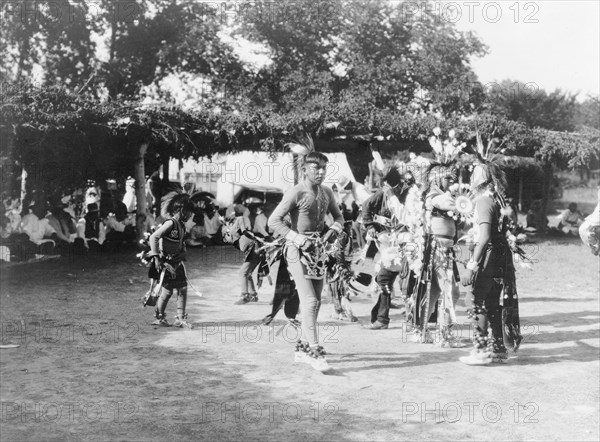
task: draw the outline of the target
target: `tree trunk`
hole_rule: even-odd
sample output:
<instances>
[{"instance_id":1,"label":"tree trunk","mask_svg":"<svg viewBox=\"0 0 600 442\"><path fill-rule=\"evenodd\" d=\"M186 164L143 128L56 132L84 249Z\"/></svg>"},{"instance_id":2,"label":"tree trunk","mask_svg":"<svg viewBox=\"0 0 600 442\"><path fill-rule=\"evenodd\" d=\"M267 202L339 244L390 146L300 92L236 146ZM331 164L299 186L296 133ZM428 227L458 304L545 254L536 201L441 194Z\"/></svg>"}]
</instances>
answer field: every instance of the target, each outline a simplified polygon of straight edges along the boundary
<instances>
[{"instance_id":1,"label":"tree trunk","mask_svg":"<svg viewBox=\"0 0 600 442\"><path fill-rule=\"evenodd\" d=\"M15 82L19 82L23 74L26 59L29 55L30 47L30 24L26 19L22 24L26 30L20 43L20 49L19 58Z\"/></svg>"},{"instance_id":2,"label":"tree trunk","mask_svg":"<svg viewBox=\"0 0 600 442\"><path fill-rule=\"evenodd\" d=\"M552 185L553 171L552 165L545 161L543 168L544 172L544 181L543 198L541 211L540 218L541 221L539 231L541 227L542 234L545 234L548 226L546 224L547 213L548 203L551 194L550 191L551 185Z\"/></svg>"},{"instance_id":3,"label":"tree trunk","mask_svg":"<svg viewBox=\"0 0 600 442\"><path fill-rule=\"evenodd\" d=\"M23 165L22 167L21 178L21 184L20 195L21 201L24 205L24 201L27 193L27 186L26 188L27 180L27 174L26 170Z\"/></svg>"},{"instance_id":4,"label":"tree trunk","mask_svg":"<svg viewBox=\"0 0 600 442\"><path fill-rule=\"evenodd\" d=\"M520 212L523 212L523 174L522 170L519 169L519 183L518 204L518 208Z\"/></svg>"},{"instance_id":5,"label":"tree trunk","mask_svg":"<svg viewBox=\"0 0 600 442\"><path fill-rule=\"evenodd\" d=\"M144 160L146 152L148 148L148 143L143 143L139 148L138 155L134 164L134 171L136 198L136 227L138 240L144 238L146 215L147 209L146 205L145 178L145 167Z\"/></svg>"},{"instance_id":6,"label":"tree trunk","mask_svg":"<svg viewBox=\"0 0 600 442\"><path fill-rule=\"evenodd\" d=\"M168 157L162 160L162 178L160 182L159 190L156 196L155 207L154 206L156 216L159 216L161 212L161 202L163 197L167 192L168 187L169 189L169 166L170 158Z\"/></svg>"}]
</instances>

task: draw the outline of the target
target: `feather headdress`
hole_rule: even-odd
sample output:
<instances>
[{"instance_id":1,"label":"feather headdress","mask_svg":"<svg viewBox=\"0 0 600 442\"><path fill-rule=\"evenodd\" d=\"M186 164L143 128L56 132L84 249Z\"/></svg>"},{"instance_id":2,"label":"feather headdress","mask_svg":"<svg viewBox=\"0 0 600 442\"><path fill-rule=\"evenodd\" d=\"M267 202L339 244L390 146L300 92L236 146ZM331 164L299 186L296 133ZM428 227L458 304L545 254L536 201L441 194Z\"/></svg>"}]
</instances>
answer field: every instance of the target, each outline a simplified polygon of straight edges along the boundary
<instances>
[{"instance_id":1,"label":"feather headdress","mask_svg":"<svg viewBox=\"0 0 600 442\"><path fill-rule=\"evenodd\" d=\"M458 160L463 151L467 143L461 143L457 140L455 130L451 129L448 133L448 139L442 139L442 133L441 128L437 127L433 129L433 135L428 139L435 155L435 160L430 163L427 168L427 183L430 188L434 186L440 187L443 179L448 177L455 181L459 172L459 167Z\"/></svg>"},{"instance_id":2,"label":"feather headdress","mask_svg":"<svg viewBox=\"0 0 600 442\"><path fill-rule=\"evenodd\" d=\"M505 206L504 197L504 191L507 186L506 176L500 165L502 157L502 150L501 148L503 143L499 143L499 139L495 137L496 129L493 130L486 145L476 124L476 146L472 148L470 153L474 155L475 159L473 166L481 165L484 169L486 184L493 184L494 190L503 207Z\"/></svg>"},{"instance_id":3,"label":"feather headdress","mask_svg":"<svg viewBox=\"0 0 600 442\"><path fill-rule=\"evenodd\" d=\"M292 142L287 144L286 147L294 154L299 155L297 156L303 158L307 155L315 151L314 143L311 136L308 133L303 135L299 136L297 142Z\"/></svg>"},{"instance_id":4,"label":"feather headdress","mask_svg":"<svg viewBox=\"0 0 600 442\"><path fill-rule=\"evenodd\" d=\"M299 135L297 142L292 142L285 145L296 157L294 160L294 164L298 179L302 179L302 168L308 163L314 163L327 162L328 160L326 156L320 153L316 152L313 140L310 135L306 133L300 136Z\"/></svg>"},{"instance_id":5,"label":"feather headdress","mask_svg":"<svg viewBox=\"0 0 600 442\"><path fill-rule=\"evenodd\" d=\"M438 162L441 163L449 163L457 160L462 151L466 147L466 143L460 143L457 139L455 130L451 129L448 133L448 139L443 140L441 136L441 129L437 126L433 131L434 135L429 138L429 143L432 148Z\"/></svg>"},{"instance_id":6,"label":"feather headdress","mask_svg":"<svg viewBox=\"0 0 600 442\"><path fill-rule=\"evenodd\" d=\"M170 192L163 196L161 200L161 216L165 219L172 217L176 212L182 208L185 208L189 210L193 210L197 207L191 200L191 196L182 189L178 189Z\"/></svg>"}]
</instances>

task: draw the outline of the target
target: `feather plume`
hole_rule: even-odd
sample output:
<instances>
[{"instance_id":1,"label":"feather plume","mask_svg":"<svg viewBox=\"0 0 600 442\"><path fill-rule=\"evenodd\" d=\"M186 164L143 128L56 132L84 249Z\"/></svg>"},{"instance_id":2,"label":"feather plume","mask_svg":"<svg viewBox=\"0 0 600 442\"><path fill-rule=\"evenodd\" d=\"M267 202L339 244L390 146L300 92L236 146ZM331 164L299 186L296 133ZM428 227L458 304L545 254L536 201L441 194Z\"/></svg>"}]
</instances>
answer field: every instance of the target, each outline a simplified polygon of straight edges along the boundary
<instances>
[{"instance_id":1,"label":"feather plume","mask_svg":"<svg viewBox=\"0 0 600 442\"><path fill-rule=\"evenodd\" d=\"M307 155L311 153L315 152L314 142L312 138L309 134L304 134L299 136L296 142L287 143L286 146L296 157L294 160L294 166L298 177L302 176L301 175L301 169L304 164L304 160Z\"/></svg>"},{"instance_id":2,"label":"feather plume","mask_svg":"<svg viewBox=\"0 0 600 442\"><path fill-rule=\"evenodd\" d=\"M171 209L172 203L174 197L183 193L180 189L175 191L172 191L163 196L161 200L161 215L164 219L168 219L172 216Z\"/></svg>"},{"instance_id":3,"label":"feather plume","mask_svg":"<svg viewBox=\"0 0 600 442\"><path fill-rule=\"evenodd\" d=\"M306 146L296 143L288 143L287 146L290 151L294 154L301 156L306 156L309 152Z\"/></svg>"},{"instance_id":4,"label":"feather plume","mask_svg":"<svg viewBox=\"0 0 600 442\"><path fill-rule=\"evenodd\" d=\"M287 144L286 147L293 153L299 156L303 157L315 151L314 143L311 136L307 134L299 136L297 142L292 142Z\"/></svg>"},{"instance_id":5,"label":"feather plume","mask_svg":"<svg viewBox=\"0 0 600 442\"><path fill-rule=\"evenodd\" d=\"M378 169L383 172L385 167L383 160L380 153L377 151L373 150L372 153L375 163Z\"/></svg>"},{"instance_id":6,"label":"feather plume","mask_svg":"<svg viewBox=\"0 0 600 442\"><path fill-rule=\"evenodd\" d=\"M483 159L486 157L485 148L480 134L478 128L476 128L476 136L477 148L476 152L479 159Z\"/></svg>"},{"instance_id":7,"label":"feather plume","mask_svg":"<svg viewBox=\"0 0 600 442\"><path fill-rule=\"evenodd\" d=\"M444 164L455 162L466 146L466 143L460 143L456 137L456 131L452 128L448 133L448 139L442 139L441 134L441 128L437 127L433 129L435 134L428 139L429 143L432 148L436 158L437 162Z\"/></svg>"},{"instance_id":8,"label":"feather plume","mask_svg":"<svg viewBox=\"0 0 600 442\"><path fill-rule=\"evenodd\" d=\"M431 146L433 150L436 155L442 155L444 150L443 147L442 142L440 138L436 136L433 136L429 138L430 147Z\"/></svg>"}]
</instances>

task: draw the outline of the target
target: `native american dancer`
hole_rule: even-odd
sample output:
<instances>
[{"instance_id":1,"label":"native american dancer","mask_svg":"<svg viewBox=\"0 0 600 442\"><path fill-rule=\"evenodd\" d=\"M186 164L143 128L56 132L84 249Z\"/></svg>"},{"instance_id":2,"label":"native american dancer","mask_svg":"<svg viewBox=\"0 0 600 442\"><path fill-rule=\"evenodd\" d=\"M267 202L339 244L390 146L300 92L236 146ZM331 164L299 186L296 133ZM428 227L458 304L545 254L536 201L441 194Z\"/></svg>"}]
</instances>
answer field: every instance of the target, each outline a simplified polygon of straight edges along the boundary
<instances>
[{"instance_id":1,"label":"native american dancer","mask_svg":"<svg viewBox=\"0 0 600 442\"><path fill-rule=\"evenodd\" d=\"M579 233L583 243L591 248L592 253L596 256L598 256L600 251L600 188L598 191L598 202L592 214L588 216L579 228Z\"/></svg>"},{"instance_id":2,"label":"native american dancer","mask_svg":"<svg viewBox=\"0 0 600 442\"><path fill-rule=\"evenodd\" d=\"M261 256L257 251L259 247L257 243L256 238L252 231L253 227L249 218L250 211L243 205L237 205L232 213L228 216L228 220L223 229L223 238L225 242L231 244L243 253L243 262L240 268L239 273L241 292L240 297L233 304L240 305L258 301L257 291L254 283L252 274L261 261Z\"/></svg>"},{"instance_id":3,"label":"native american dancer","mask_svg":"<svg viewBox=\"0 0 600 442\"><path fill-rule=\"evenodd\" d=\"M419 313L416 307L416 299L425 256L424 252L427 238L425 210L422 191L416 180L414 172L410 171L404 174L405 184L408 188L405 199L400 223L407 227L410 238L403 247L404 259L399 276L401 277L401 290L405 298L405 305L407 316L407 331L413 331L418 329L418 320Z\"/></svg>"},{"instance_id":4,"label":"native american dancer","mask_svg":"<svg viewBox=\"0 0 600 442\"><path fill-rule=\"evenodd\" d=\"M503 192L506 187L505 176L498 164L487 160L481 153L483 149L479 147L478 162L475 163L471 179L474 207L474 215L473 226L469 240L471 256L462 279L463 286L472 286L469 315L474 320L474 347L469 356L460 358L461 362L471 365L482 365L494 362L505 362L508 357L507 347L517 351L522 340L520 325L513 253L517 251L512 234L509 229L509 220L504 214L504 205ZM482 145L478 134L478 145ZM487 328L491 328L491 336Z\"/></svg>"},{"instance_id":5,"label":"native american dancer","mask_svg":"<svg viewBox=\"0 0 600 442\"><path fill-rule=\"evenodd\" d=\"M363 203L363 222L367 230L367 237L375 239L380 255L377 265L378 269L375 279L377 284L378 300L371 312L371 322L363 327L367 329L376 330L387 329L390 321L389 314L391 303L392 287L405 262L404 247L406 243L410 242L411 235L404 223L404 204L409 188L402 176L396 167L392 167L383 178L384 186Z\"/></svg>"},{"instance_id":6,"label":"native american dancer","mask_svg":"<svg viewBox=\"0 0 600 442\"><path fill-rule=\"evenodd\" d=\"M460 294L457 283L459 275L455 262L454 246L457 239L456 213L455 201L457 192L450 192L455 187L459 190L459 185L454 183L457 177L456 159L466 144L457 142L455 130L449 131L447 140L441 140L441 128L434 128L434 134L429 141L437 160L428 167L425 186L425 225L426 235L423 244L423 259L417 279L419 279L412 297L412 311L409 317L412 327L411 340L415 342L435 342L442 346L458 346L458 342L452 335L449 328L456 323L455 306ZM440 337L433 337L428 329L428 324L435 311Z\"/></svg>"},{"instance_id":7,"label":"native american dancer","mask_svg":"<svg viewBox=\"0 0 600 442\"><path fill-rule=\"evenodd\" d=\"M457 232L454 197L450 189L456 179L456 172L453 166L436 165L429 171L429 188L426 192L426 200L425 204L428 233L426 240L426 268L423 280L425 284L421 289L423 293L419 300L418 327L413 336L413 340L421 342L434 342L444 347L457 347L459 343L451 332L451 327L456 324L455 306L459 298L460 292L457 284L459 276L457 267L454 261L455 257L454 247L457 239ZM438 302L437 309L437 320L440 336L435 338L428 333L428 321Z\"/></svg>"},{"instance_id":8,"label":"native american dancer","mask_svg":"<svg viewBox=\"0 0 600 442\"><path fill-rule=\"evenodd\" d=\"M345 222L343 230L329 250L327 250L328 258L326 264L327 271L326 276L327 287L332 299L333 310L331 318L343 321L357 322L358 320L354 315L350 303L350 295L354 289L351 284L355 276L351 268L352 245L352 225L353 221L351 219Z\"/></svg>"},{"instance_id":9,"label":"native american dancer","mask_svg":"<svg viewBox=\"0 0 600 442\"><path fill-rule=\"evenodd\" d=\"M333 190L321 185L325 179L328 160L326 156L313 150L312 140L308 139L306 145L294 144L289 147L299 155L300 170L303 175L301 182L285 193L282 200L273 212L269 220L268 225L274 233L286 239L284 254L290 273L294 281L299 295L302 318L302 339L296 347L295 361L308 363L321 372L330 369L325 358L325 352L319 344L316 324L325 274L325 243L334 240L336 235L342 231L343 217L335 201ZM331 213L335 222L321 238L320 233L325 230L324 218L327 212ZM287 226L283 218L289 214L291 218L291 227Z\"/></svg>"},{"instance_id":10,"label":"native american dancer","mask_svg":"<svg viewBox=\"0 0 600 442\"><path fill-rule=\"evenodd\" d=\"M185 194L174 193L166 196L163 200L163 211L162 216L167 219L150 235L148 242L151 251L142 258L152 261L149 271L149 277L157 282L161 293L156 301L156 321L152 324L163 326L172 326L167 320L165 310L168 302L173 293L177 293L177 316L172 325L176 327L185 327L192 328L192 324L187 321L186 307L188 284L185 268L183 263L186 255L185 238L186 230L185 223L192 216L195 206L190 200L189 195Z\"/></svg>"}]
</instances>

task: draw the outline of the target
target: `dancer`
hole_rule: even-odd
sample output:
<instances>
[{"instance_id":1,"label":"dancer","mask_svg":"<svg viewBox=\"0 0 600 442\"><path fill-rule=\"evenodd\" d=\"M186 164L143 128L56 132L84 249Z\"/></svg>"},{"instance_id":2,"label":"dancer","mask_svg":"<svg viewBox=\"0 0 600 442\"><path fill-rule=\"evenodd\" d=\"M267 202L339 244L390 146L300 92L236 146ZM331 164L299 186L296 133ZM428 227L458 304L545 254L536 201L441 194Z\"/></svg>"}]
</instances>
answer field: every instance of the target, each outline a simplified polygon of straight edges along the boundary
<instances>
[{"instance_id":1,"label":"dancer","mask_svg":"<svg viewBox=\"0 0 600 442\"><path fill-rule=\"evenodd\" d=\"M165 310L168 302L173 293L177 293L177 317L172 325L176 327L184 327L193 328L187 319L186 307L187 295L187 276L183 262L186 255L186 250L184 241L186 232L185 223L192 215L194 206L187 194L172 193L163 198L163 217L168 219L151 234L149 241L151 251L146 257L151 258L153 262L149 272L150 278L162 281L162 289L156 307L156 320L152 325L171 326L166 318Z\"/></svg>"},{"instance_id":2,"label":"dancer","mask_svg":"<svg viewBox=\"0 0 600 442\"><path fill-rule=\"evenodd\" d=\"M474 347L469 356L460 358L461 362L471 365L482 365L494 362L504 362L508 359L507 346L517 352L522 339L520 329L515 272L511 248L508 241L508 221L500 211L504 205L502 194L506 186L504 174L498 164L488 161L480 155L472 173L471 184L474 195L474 219L471 244L471 258L462 277L462 285L472 287L471 308L469 315L474 321ZM489 336L488 325L492 330Z\"/></svg>"},{"instance_id":3,"label":"dancer","mask_svg":"<svg viewBox=\"0 0 600 442\"><path fill-rule=\"evenodd\" d=\"M402 256L398 253L400 244L395 232L390 231L393 227L391 223L393 217L397 221L404 219L403 210L403 204L407 195L402 176L396 167L392 167L383 178L383 187L365 201L363 208L363 222L367 230L367 237L376 238L381 255L380 268L375 279L378 286L379 298L371 313L371 322L365 328L371 330L378 330L387 329L390 321L389 314L391 302L392 287L402 267ZM381 224L377 221L382 221L390 225Z\"/></svg>"},{"instance_id":4,"label":"dancer","mask_svg":"<svg viewBox=\"0 0 600 442\"><path fill-rule=\"evenodd\" d=\"M350 304L350 295L348 285L354 276L351 267L351 262L348 258L352 256L352 219L345 221L343 230L336 240L329 255L327 262L327 276L326 274L327 287L332 299L333 311L331 317L337 320L353 322L359 321L353 314Z\"/></svg>"},{"instance_id":5,"label":"dancer","mask_svg":"<svg viewBox=\"0 0 600 442\"><path fill-rule=\"evenodd\" d=\"M411 298L411 312L410 317L412 328L411 342L433 343L434 339L429 332L428 325L434 315L442 338L434 341L443 346L459 346L460 344L450 332L450 327L456 323L455 306L460 294L457 283L459 275L455 262L454 246L457 239L457 230L456 199L459 195L462 183L456 184L457 172L456 161L467 144L458 142L455 129L449 130L447 139L443 139L441 128L435 127L429 141L436 159L428 166L424 184L426 188L424 192L425 200L425 235L414 239L423 241L417 248L422 250L422 261L414 266L419 269L417 278L418 282Z\"/></svg>"},{"instance_id":6,"label":"dancer","mask_svg":"<svg viewBox=\"0 0 600 442\"><path fill-rule=\"evenodd\" d=\"M458 270L454 261L454 248L457 238L456 220L454 218L456 209L453 195L450 191L450 187L457 180L456 171L453 164L446 165L434 165L429 172L429 187L426 198L425 206L428 214L429 234L428 239L431 243L428 248L431 265L431 284L428 291L422 300L420 319L420 333L416 332L414 338L420 338L419 342L434 342L427 329L429 318L439 300L437 320L440 336L435 342L443 347L457 347L461 345L451 331L451 327L456 324L455 306L459 299L460 293L457 282L459 277Z\"/></svg>"},{"instance_id":7,"label":"dancer","mask_svg":"<svg viewBox=\"0 0 600 442\"><path fill-rule=\"evenodd\" d=\"M598 202L592 214L588 216L579 228L579 233L583 243L591 248L592 253L596 256L598 256L600 249L600 187L598 193Z\"/></svg>"},{"instance_id":8,"label":"dancer","mask_svg":"<svg viewBox=\"0 0 600 442\"><path fill-rule=\"evenodd\" d=\"M302 339L296 347L295 361L308 363L318 370L323 372L330 369L325 357L325 350L319 345L316 321L320 305L325 269L324 243L335 240L336 235L342 231L343 218L336 203L332 190L322 185L325 178L328 160L326 156L314 151L312 141L309 137L304 145L294 144L290 146L299 156L298 162L302 176L301 182L285 193L282 200L269 219L268 225L275 234L287 238L284 255L300 298ZM333 215L334 223L322 237L320 235L325 229L324 217L328 211ZM287 226L284 219L290 213L292 223L291 228Z\"/></svg>"},{"instance_id":9,"label":"dancer","mask_svg":"<svg viewBox=\"0 0 600 442\"><path fill-rule=\"evenodd\" d=\"M241 291L240 298L233 304L240 305L258 301L257 289L253 277L253 273L264 258L264 254L259 252L260 246L258 238L263 238L267 236L266 225L266 216L260 211L256 210L262 204L261 200L254 201L254 199L250 198L246 200L246 209L243 215L237 217L232 229L237 231L238 239L233 243L244 255L244 261L239 271L241 286Z\"/></svg>"}]
</instances>

